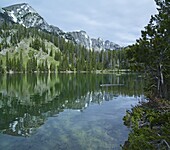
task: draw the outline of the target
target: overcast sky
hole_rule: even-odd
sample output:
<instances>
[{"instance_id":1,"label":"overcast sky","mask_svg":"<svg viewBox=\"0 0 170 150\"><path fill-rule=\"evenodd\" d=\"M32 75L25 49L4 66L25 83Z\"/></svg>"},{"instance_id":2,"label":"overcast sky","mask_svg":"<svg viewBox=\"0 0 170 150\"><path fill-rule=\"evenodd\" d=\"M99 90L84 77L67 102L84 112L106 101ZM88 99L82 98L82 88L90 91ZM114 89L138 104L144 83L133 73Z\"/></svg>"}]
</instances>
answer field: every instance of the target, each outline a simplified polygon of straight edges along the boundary
<instances>
[{"instance_id":1,"label":"overcast sky","mask_svg":"<svg viewBox=\"0 0 170 150\"><path fill-rule=\"evenodd\" d=\"M156 6L154 0L138 0L140 1L134 0L43 0L27 0L23 1L17 0L0 0L0 6L3 7L18 3L22 3L25 2L31 5L48 23L56 26L65 31L85 30L87 34L94 38L100 37L105 40L109 40L114 42L120 45L125 46L134 43L136 39L140 37L140 31L148 24L150 17L156 13Z\"/></svg>"}]
</instances>

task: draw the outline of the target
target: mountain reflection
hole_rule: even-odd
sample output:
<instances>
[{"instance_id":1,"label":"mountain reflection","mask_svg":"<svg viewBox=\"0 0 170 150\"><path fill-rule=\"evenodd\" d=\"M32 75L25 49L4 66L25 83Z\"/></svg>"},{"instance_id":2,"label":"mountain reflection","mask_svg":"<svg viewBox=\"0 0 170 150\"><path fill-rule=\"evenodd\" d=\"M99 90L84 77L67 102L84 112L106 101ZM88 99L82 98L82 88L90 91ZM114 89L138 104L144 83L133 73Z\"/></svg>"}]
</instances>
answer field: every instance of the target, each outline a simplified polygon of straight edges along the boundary
<instances>
[{"instance_id":1,"label":"mountain reflection","mask_svg":"<svg viewBox=\"0 0 170 150\"><path fill-rule=\"evenodd\" d=\"M20 74L16 74L12 75L8 75L0 76L0 129L1 133L17 136L29 136L34 133L35 133L37 128L41 126L45 122L48 117L55 116L67 109L77 110L82 111L86 108L91 104L95 103L100 104L104 101L114 100L113 99L119 96L137 96L141 95L142 91L142 78L138 78L136 74L123 75L119 76L113 75L79 74L43 74L39 75L33 74L24 75ZM114 84L118 85L121 84L124 86L111 86L101 87L100 84Z\"/></svg>"}]
</instances>

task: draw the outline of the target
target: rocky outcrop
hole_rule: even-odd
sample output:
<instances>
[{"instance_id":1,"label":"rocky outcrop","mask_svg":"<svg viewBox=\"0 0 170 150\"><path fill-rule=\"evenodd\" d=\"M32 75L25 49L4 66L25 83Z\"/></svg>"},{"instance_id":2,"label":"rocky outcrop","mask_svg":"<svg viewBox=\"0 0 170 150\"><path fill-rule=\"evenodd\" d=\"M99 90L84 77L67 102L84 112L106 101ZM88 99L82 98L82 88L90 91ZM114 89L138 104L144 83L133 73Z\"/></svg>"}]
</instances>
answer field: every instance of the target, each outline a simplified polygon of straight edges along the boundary
<instances>
[{"instance_id":1,"label":"rocky outcrop","mask_svg":"<svg viewBox=\"0 0 170 150\"><path fill-rule=\"evenodd\" d=\"M73 37L75 40L77 44L81 44L81 45L86 47L88 49L92 49L90 50L94 49L95 51L108 50L116 50L122 48L119 45L109 41L109 40L104 41L102 38L96 38L98 39L90 38L89 35L84 31L78 31L74 32L69 32Z\"/></svg>"}]
</instances>

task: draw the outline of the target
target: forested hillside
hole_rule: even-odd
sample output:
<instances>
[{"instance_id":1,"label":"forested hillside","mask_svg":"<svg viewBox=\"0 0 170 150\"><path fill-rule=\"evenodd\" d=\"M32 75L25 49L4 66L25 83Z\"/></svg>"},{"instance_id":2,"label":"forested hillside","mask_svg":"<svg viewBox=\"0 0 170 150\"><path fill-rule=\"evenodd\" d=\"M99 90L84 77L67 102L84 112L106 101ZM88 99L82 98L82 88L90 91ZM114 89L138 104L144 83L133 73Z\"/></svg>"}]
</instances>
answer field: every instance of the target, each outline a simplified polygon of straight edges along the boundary
<instances>
[{"instance_id":1,"label":"forested hillside","mask_svg":"<svg viewBox=\"0 0 170 150\"><path fill-rule=\"evenodd\" d=\"M35 28L26 28L21 25L15 24L13 25L5 23L0 28L0 73L11 72L51 72L72 71L79 72L81 71L92 72L108 70L113 70L128 69L129 65L127 60L125 50L106 50L100 51L88 50L84 47L74 43L61 37L45 32L39 30Z\"/></svg>"}]
</instances>

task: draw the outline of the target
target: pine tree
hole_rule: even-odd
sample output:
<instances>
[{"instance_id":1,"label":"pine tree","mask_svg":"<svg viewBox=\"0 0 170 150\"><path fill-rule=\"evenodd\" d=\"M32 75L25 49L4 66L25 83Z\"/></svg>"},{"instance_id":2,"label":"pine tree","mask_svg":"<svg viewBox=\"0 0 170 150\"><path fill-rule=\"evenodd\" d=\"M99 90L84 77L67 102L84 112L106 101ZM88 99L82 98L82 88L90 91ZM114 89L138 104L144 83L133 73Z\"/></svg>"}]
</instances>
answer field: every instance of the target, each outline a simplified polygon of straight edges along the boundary
<instances>
[{"instance_id":1,"label":"pine tree","mask_svg":"<svg viewBox=\"0 0 170 150\"><path fill-rule=\"evenodd\" d=\"M40 50L40 41L37 37L32 43L32 48L37 49L35 50ZM43 46L45 45L42 46L44 50L44 48Z\"/></svg>"},{"instance_id":2,"label":"pine tree","mask_svg":"<svg viewBox=\"0 0 170 150\"><path fill-rule=\"evenodd\" d=\"M9 54L7 50L6 55L6 70L8 73L10 69L9 62Z\"/></svg>"},{"instance_id":3,"label":"pine tree","mask_svg":"<svg viewBox=\"0 0 170 150\"><path fill-rule=\"evenodd\" d=\"M51 63L50 66L50 70L51 72L55 72L56 66L55 68L55 64Z\"/></svg>"},{"instance_id":4,"label":"pine tree","mask_svg":"<svg viewBox=\"0 0 170 150\"><path fill-rule=\"evenodd\" d=\"M22 49L20 52L20 58L18 62L19 62L19 72L23 72L24 71L23 62L23 58Z\"/></svg>"},{"instance_id":5,"label":"pine tree","mask_svg":"<svg viewBox=\"0 0 170 150\"><path fill-rule=\"evenodd\" d=\"M53 49L51 49L50 54L51 57L53 57Z\"/></svg>"},{"instance_id":6,"label":"pine tree","mask_svg":"<svg viewBox=\"0 0 170 150\"><path fill-rule=\"evenodd\" d=\"M47 72L48 72L48 63L46 58L45 62L44 71Z\"/></svg>"},{"instance_id":7,"label":"pine tree","mask_svg":"<svg viewBox=\"0 0 170 150\"><path fill-rule=\"evenodd\" d=\"M46 52L45 42L46 41L42 40L41 47L42 47L42 51L45 52Z\"/></svg>"},{"instance_id":8,"label":"pine tree","mask_svg":"<svg viewBox=\"0 0 170 150\"><path fill-rule=\"evenodd\" d=\"M153 94L158 97L163 98L168 98L168 88L170 88L170 78L168 74L170 74L170 66L169 68L170 60L170 43L169 45L170 37L170 25L169 27L170 21L170 16L169 18L170 10L170 5L169 0L162 1L160 0L156 0L156 4L158 5L158 14L154 16L152 16L150 21L148 25L146 26L144 31L142 31L142 36L132 48L131 46L131 50L134 54L134 58L136 63L140 68L144 68L145 72L149 75L148 76L150 83L150 87L149 85L148 90L151 90Z\"/></svg>"},{"instance_id":9,"label":"pine tree","mask_svg":"<svg viewBox=\"0 0 170 150\"><path fill-rule=\"evenodd\" d=\"M61 56L60 52L55 52L55 57L53 58L57 61L60 61L61 60Z\"/></svg>"},{"instance_id":10,"label":"pine tree","mask_svg":"<svg viewBox=\"0 0 170 150\"><path fill-rule=\"evenodd\" d=\"M0 61L0 73L4 73L3 65L3 61L1 59Z\"/></svg>"}]
</instances>

